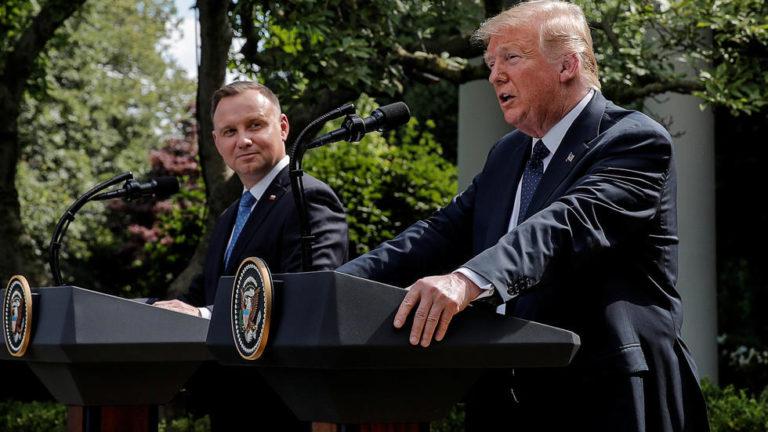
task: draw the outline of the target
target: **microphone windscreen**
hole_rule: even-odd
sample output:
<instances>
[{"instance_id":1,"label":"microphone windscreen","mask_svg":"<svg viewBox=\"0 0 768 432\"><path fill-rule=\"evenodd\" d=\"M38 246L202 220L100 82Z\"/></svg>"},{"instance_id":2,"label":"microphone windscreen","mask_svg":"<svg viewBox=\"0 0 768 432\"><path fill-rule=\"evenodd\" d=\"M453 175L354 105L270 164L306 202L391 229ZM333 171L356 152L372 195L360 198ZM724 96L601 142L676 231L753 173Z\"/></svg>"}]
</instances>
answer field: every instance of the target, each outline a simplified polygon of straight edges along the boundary
<instances>
[{"instance_id":1,"label":"microphone windscreen","mask_svg":"<svg viewBox=\"0 0 768 432\"><path fill-rule=\"evenodd\" d=\"M153 180L156 182L155 194L158 199L164 199L178 192L179 190L179 183L177 178L173 176L162 176L164 177L159 177Z\"/></svg>"},{"instance_id":2,"label":"microphone windscreen","mask_svg":"<svg viewBox=\"0 0 768 432\"><path fill-rule=\"evenodd\" d=\"M391 104L379 107L378 109L384 116L385 120L384 128L388 129L402 125L408 122L410 118L410 111L408 106L403 102L396 102Z\"/></svg>"}]
</instances>

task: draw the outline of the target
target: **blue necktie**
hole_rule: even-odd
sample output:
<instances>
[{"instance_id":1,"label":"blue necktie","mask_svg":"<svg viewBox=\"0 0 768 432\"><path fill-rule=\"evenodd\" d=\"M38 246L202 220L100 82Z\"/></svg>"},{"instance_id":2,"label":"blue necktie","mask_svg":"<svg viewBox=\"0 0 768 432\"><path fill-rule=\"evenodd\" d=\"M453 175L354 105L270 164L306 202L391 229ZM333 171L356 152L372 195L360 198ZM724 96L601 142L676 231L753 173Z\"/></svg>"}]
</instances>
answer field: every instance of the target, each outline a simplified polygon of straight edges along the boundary
<instances>
[{"instance_id":1,"label":"blue necktie","mask_svg":"<svg viewBox=\"0 0 768 432\"><path fill-rule=\"evenodd\" d=\"M232 233L232 237L225 253L225 267L227 267L232 252L237 241L238 237L248 218L251 211L251 208L256 201L256 198L247 190L241 197L238 209L236 222Z\"/></svg>"},{"instance_id":2,"label":"blue necktie","mask_svg":"<svg viewBox=\"0 0 768 432\"><path fill-rule=\"evenodd\" d=\"M534 146L531 156L525 167L521 188L521 197L517 223L518 225L524 221L527 209L536 190L538 184L543 176L544 167L543 166L543 161L550 152L540 139Z\"/></svg>"}]
</instances>

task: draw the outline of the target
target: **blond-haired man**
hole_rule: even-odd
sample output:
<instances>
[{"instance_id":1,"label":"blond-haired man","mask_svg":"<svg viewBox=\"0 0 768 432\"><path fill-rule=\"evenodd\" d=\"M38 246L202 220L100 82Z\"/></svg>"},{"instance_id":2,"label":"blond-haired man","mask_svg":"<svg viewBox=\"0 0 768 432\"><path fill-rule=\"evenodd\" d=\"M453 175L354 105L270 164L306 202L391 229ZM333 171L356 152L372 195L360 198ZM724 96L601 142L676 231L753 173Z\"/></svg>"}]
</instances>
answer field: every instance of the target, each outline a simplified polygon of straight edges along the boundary
<instances>
[{"instance_id":1,"label":"blond-haired man","mask_svg":"<svg viewBox=\"0 0 768 432\"><path fill-rule=\"evenodd\" d=\"M409 342L426 347L446 337L452 317L474 302L505 303L508 315L529 319L572 330L581 336L582 346L572 365L561 370L516 370L513 374L491 373L467 397L467 425L469 430L498 430L500 422L513 430L663 431L699 431L708 429L705 409L694 364L680 337L681 303L675 288L677 274L676 183L670 136L664 128L641 113L625 110L607 101L599 91L598 71L587 21L579 7L565 2L538 1L520 4L486 21L475 34L486 45L485 60L490 70L489 78L506 121L517 129L501 138L491 150L482 172L450 204L373 251L340 267L339 271L392 283L412 284L394 319L394 327L402 327L408 314L414 313Z\"/></svg>"}]
</instances>

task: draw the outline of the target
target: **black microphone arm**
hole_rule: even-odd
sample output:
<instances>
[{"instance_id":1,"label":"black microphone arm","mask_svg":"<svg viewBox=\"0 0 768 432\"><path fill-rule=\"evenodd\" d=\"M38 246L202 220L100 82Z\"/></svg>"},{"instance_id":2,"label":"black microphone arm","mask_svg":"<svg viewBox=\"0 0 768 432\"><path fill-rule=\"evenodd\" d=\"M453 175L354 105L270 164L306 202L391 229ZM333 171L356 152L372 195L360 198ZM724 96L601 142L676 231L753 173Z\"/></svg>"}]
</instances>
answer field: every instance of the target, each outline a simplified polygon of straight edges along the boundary
<instances>
[{"instance_id":1,"label":"black microphone arm","mask_svg":"<svg viewBox=\"0 0 768 432\"><path fill-rule=\"evenodd\" d=\"M164 199L178 192L179 190L179 183L177 178L172 176L164 176L141 183L132 179L127 181L124 186L120 189L113 191L105 192L94 196L90 199L96 201L118 198L123 198L127 200L149 197L156 197L159 199Z\"/></svg>"},{"instance_id":2,"label":"black microphone arm","mask_svg":"<svg viewBox=\"0 0 768 432\"><path fill-rule=\"evenodd\" d=\"M342 140L353 142L360 141L364 135L370 132L388 130L407 123L410 118L410 112L408 106L402 102L396 102L392 104L380 107L372 112L370 117L363 119L356 115L354 104L348 103L323 115L309 124L299 135L295 141L290 153L290 166L289 173L292 187L292 191L298 212L301 243L302 271L312 271L312 264L311 245L314 238L311 231L307 206L304 195L302 161L304 155L307 150ZM341 128L321 136L305 144L305 136L314 136L327 121L347 115Z\"/></svg>"},{"instance_id":3,"label":"black microphone arm","mask_svg":"<svg viewBox=\"0 0 768 432\"><path fill-rule=\"evenodd\" d=\"M304 194L302 160L306 150L304 143L305 136L314 136L322 127L326 122L347 115L354 114L355 108L353 104L347 103L319 117L304 128L295 141L291 150L289 174L292 188L292 192L298 213L301 245L301 259L303 271L310 271L312 267L311 245L314 238L311 232L311 228L309 222L308 210Z\"/></svg>"},{"instance_id":4,"label":"black microphone arm","mask_svg":"<svg viewBox=\"0 0 768 432\"><path fill-rule=\"evenodd\" d=\"M49 248L49 263L56 286L64 285L60 270L60 251L63 237L70 223L75 220L75 215L87 202L122 197L132 199L144 196L156 196L161 199L171 195L179 190L178 180L174 177L160 177L145 183L140 183L134 180L132 172L125 172L96 185L73 202L59 220L53 234ZM103 193L99 192L125 180L123 188L113 191Z\"/></svg>"}]
</instances>

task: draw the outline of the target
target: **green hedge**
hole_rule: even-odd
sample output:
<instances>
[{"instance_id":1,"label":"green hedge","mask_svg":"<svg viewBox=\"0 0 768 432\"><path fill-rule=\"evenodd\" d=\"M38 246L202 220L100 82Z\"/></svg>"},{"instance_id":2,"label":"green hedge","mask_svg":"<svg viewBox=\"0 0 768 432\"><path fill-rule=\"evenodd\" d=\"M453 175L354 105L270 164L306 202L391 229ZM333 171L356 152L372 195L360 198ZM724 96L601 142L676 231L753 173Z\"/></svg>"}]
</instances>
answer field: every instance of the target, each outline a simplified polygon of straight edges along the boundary
<instances>
[{"instance_id":1,"label":"green hedge","mask_svg":"<svg viewBox=\"0 0 768 432\"><path fill-rule=\"evenodd\" d=\"M66 409L64 405L51 402L31 402L9 401L0 401L0 430L4 431L25 432L53 432L66 430Z\"/></svg>"},{"instance_id":2,"label":"green hedge","mask_svg":"<svg viewBox=\"0 0 768 432\"><path fill-rule=\"evenodd\" d=\"M763 389L760 395L753 396L743 389L737 389L730 385L723 388L711 384L708 380L704 380L702 385L709 412L711 432L763 432L768 431L768 388Z\"/></svg>"}]
</instances>

